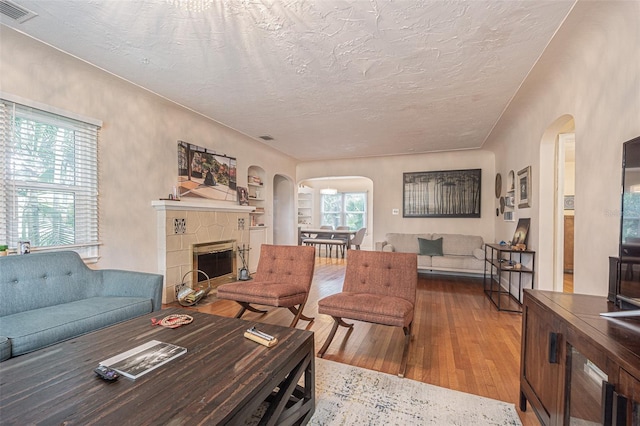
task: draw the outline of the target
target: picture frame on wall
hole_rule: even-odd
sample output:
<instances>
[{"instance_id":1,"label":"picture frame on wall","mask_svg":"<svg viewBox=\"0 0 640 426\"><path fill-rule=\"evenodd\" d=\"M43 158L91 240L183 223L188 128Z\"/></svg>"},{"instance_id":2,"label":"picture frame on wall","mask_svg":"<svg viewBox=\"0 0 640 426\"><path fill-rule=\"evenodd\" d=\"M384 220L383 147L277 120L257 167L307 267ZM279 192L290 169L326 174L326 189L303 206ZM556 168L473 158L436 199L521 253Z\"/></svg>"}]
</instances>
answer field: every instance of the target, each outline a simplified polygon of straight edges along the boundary
<instances>
[{"instance_id":1,"label":"picture frame on wall","mask_svg":"<svg viewBox=\"0 0 640 426\"><path fill-rule=\"evenodd\" d=\"M237 202L237 162L236 158L193 144L178 140L178 185L179 197L192 197L225 201Z\"/></svg>"},{"instance_id":2,"label":"picture frame on wall","mask_svg":"<svg viewBox=\"0 0 640 426\"><path fill-rule=\"evenodd\" d=\"M426 217L439 218L479 218L481 213L481 169L469 169L465 170L456 170L411 172L403 173L403 218L422 218Z\"/></svg>"},{"instance_id":3,"label":"picture frame on wall","mask_svg":"<svg viewBox=\"0 0 640 426\"><path fill-rule=\"evenodd\" d=\"M518 208L527 208L531 206L531 166L528 166L518 172L518 188L517 190L519 203L518 204Z\"/></svg>"}]
</instances>

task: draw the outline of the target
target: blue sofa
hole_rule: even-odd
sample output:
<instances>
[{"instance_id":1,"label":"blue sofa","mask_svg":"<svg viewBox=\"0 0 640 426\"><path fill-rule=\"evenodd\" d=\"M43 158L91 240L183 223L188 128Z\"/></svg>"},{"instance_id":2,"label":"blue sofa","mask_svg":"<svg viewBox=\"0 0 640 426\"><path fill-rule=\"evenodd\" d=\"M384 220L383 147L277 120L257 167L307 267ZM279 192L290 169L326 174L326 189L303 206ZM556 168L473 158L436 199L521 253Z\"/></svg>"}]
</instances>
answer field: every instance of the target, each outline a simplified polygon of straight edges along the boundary
<instances>
[{"instance_id":1,"label":"blue sofa","mask_svg":"<svg viewBox=\"0 0 640 426\"><path fill-rule=\"evenodd\" d=\"M101 328L161 309L163 276L155 274L118 270L93 270L86 266L78 254L70 251L0 257L0 361L45 347Z\"/></svg>"}]
</instances>

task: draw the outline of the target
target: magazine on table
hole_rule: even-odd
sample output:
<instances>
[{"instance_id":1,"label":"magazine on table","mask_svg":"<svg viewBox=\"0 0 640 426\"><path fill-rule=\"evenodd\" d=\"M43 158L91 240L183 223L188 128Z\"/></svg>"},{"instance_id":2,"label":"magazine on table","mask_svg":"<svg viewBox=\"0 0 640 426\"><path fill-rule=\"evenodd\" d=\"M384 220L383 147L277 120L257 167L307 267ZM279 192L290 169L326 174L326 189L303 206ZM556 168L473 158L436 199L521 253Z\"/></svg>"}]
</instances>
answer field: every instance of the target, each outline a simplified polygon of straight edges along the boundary
<instances>
[{"instance_id":1,"label":"magazine on table","mask_svg":"<svg viewBox=\"0 0 640 426\"><path fill-rule=\"evenodd\" d=\"M116 371L122 375L133 380L163 365L187 352L186 348L175 345L153 340L103 361L99 363Z\"/></svg>"}]
</instances>

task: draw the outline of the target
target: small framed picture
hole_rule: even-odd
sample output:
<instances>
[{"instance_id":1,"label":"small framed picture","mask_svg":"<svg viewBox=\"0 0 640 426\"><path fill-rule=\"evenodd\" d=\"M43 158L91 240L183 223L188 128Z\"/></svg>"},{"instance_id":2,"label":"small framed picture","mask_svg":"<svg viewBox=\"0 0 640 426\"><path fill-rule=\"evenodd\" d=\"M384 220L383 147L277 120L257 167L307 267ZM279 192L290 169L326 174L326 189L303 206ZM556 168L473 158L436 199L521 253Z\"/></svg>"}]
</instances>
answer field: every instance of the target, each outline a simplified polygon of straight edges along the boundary
<instances>
[{"instance_id":1,"label":"small framed picture","mask_svg":"<svg viewBox=\"0 0 640 426\"><path fill-rule=\"evenodd\" d=\"M248 188L239 186L237 186L237 196L239 205L245 206L249 205L249 201Z\"/></svg>"},{"instance_id":2,"label":"small framed picture","mask_svg":"<svg viewBox=\"0 0 640 426\"><path fill-rule=\"evenodd\" d=\"M518 198L519 202L518 204L518 208L526 208L530 207L531 201L531 165L518 172Z\"/></svg>"},{"instance_id":3,"label":"small framed picture","mask_svg":"<svg viewBox=\"0 0 640 426\"><path fill-rule=\"evenodd\" d=\"M530 218L520 218L518 222L512 241L512 245L523 244L527 245L529 226L530 228Z\"/></svg>"}]
</instances>

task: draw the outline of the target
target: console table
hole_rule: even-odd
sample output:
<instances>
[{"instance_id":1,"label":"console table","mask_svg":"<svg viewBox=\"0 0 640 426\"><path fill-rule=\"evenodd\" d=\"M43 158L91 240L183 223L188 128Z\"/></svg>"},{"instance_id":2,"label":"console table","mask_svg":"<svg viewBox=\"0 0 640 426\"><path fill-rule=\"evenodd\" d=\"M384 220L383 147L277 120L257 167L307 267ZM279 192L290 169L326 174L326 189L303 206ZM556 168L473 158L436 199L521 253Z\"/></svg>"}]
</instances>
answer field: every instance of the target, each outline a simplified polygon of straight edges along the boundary
<instances>
[{"instance_id":1,"label":"console table","mask_svg":"<svg viewBox=\"0 0 640 426\"><path fill-rule=\"evenodd\" d=\"M543 425L594 424L635 426L640 425L640 321L636 318L604 318L600 313L618 310L613 303L607 301L606 297L535 290L525 290L523 308L520 389L520 409L525 412L528 402Z\"/></svg>"},{"instance_id":2,"label":"console table","mask_svg":"<svg viewBox=\"0 0 640 426\"><path fill-rule=\"evenodd\" d=\"M529 250L516 250L513 246L489 243L485 245L485 263L483 280L485 293L499 311L522 312L521 308L524 283L522 279L526 276L530 276L531 288L533 288L535 263L535 251ZM506 281L506 288L502 286L503 277ZM525 261L530 261L530 266L524 266ZM518 293L513 295L512 287Z\"/></svg>"},{"instance_id":3,"label":"console table","mask_svg":"<svg viewBox=\"0 0 640 426\"><path fill-rule=\"evenodd\" d=\"M156 312L60 343L31 353L12 358L0 364L0 416L2 424L115 424L126 425L155 424L244 424L248 418L258 419L263 424L306 424L315 410L314 343L313 333L309 331L230 318L173 308ZM122 377L113 383L98 379L93 370L101 361L145 343L151 339L187 347L187 353L133 381ZM174 329L151 325L151 319L184 312L195 319L191 324ZM278 345L268 348L243 337L244 330L254 325L279 339Z\"/></svg>"}]
</instances>

